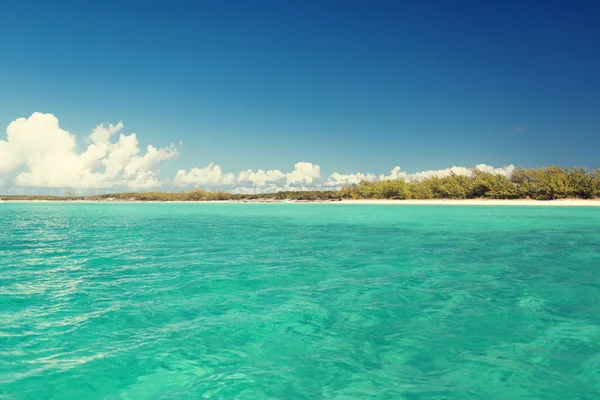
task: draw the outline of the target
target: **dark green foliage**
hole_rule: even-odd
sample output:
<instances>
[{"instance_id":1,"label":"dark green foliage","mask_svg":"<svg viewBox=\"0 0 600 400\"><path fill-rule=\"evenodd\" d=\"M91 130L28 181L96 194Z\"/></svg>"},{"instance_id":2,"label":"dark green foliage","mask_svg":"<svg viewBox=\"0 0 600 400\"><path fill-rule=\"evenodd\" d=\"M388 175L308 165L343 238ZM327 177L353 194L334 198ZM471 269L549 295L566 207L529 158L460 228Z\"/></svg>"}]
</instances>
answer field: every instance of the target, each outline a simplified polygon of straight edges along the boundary
<instances>
[{"instance_id":1,"label":"dark green foliage","mask_svg":"<svg viewBox=\"0 0 600 400\"><path fill-rule=\"evenodd\" d=\"M427 181L419 181L415 182L411 182L409 185L409 188L411 196L410 198L419 200L430 199L434 199L434 193L429 182Z\"/></svg>"},{"instance_id":2,"label":"dark green foliage","mask_svg":"<svg viewBox=\"0 0 600 400\"><path fill-rule=\"evenodd\" d=\"M358 199L410 199L410 184L402 180L391 180L387 181L364 181L356 185L347 185L340 190L343 198Z\"/></svg>"},{"instance_id":3,"label":"dark green foliage","mask_svg":"<svg viewBox=\"0 0 600 400\"><path fill-rule=\"evenodd\" d=\"M550 200L564 198L575 197L575 192L574 187L570 179L569 170L558 167L553 166L545 168L529 169L520 168L514 171L511 178L512 182L517 186L520 197L527 197L540 200Z\"/></svg>"},{"instance_id":4,"label":"dark green foliage","mask_svg":"<svg viewBox=\"0 0 600 400\"><path fill-rule=\"evenodd\" d=\"M496 174L482 172L474 169L473 176L472 197L477 198L506 199L513 199L518 197L517 188L513 182L505 176Z\"/></svg>"},{"instance_id":5,"label":"dark green foliage","mask_svg":"<svg viewBox=\"0 0 600 400\"><path fill-rule=\"evenodd\" d=\"M571 196L586 199L590 199L596 197L600 194L600 170L596 170L594 173L590 173L584 168L572 167L569 172L569 179L571 187Z\"/></svg>"},{"instance_id":6,"label":"dark green foliage","mask_svg":"<svg viewBox=\"0 0 600 400\"><path fill-rule=\"evenodd\" d=\"M390 199L398 199L403 200L411 198L410 187L408 183L402 180L393 180L391 181L382 181L376 182L379 184L381 193L383 198Z\"/></svg>"},{"instance_id":7,"label":"dark green foliage","mask_svg":"<svg viewBox=\"0 0 600 400\"><path fill-rule=\"evenodd\" d=\"M462 199L473 198L473 178L460 175L452 174L449 176L433 180L436 184L432 189L437 198L458 199Z\"/></svg>"}]
</instances>

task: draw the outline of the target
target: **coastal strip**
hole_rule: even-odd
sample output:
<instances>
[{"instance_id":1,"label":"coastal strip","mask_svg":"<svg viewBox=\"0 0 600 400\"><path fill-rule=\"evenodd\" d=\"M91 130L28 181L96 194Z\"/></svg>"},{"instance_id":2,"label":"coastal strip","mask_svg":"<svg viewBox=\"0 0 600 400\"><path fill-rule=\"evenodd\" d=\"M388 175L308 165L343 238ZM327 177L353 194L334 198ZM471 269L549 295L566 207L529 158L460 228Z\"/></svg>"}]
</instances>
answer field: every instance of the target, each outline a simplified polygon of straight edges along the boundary
<instances>
[{"instance_id":1,"label":"coastal strip","mask_svg":"<svg viewBox=\"0 0 600 400\"><path fill-rule=\"evenodd\" d=\"M501 200L495 199L464 199L460 200L454 199L410 200L372 199L361 199L353 200L349 199L331 200L290 200L268 199L236 200L214 200L180 201L132 200L114 199L92 200L29 200L20 199L18 200L9 200L4 203L66 203L70 204L79 203L89 204L96 203L129 204L133 203L206 204L233 204L237 203L258 204L327 204L350 205L439 205L466 206L526 206L593 207L600 207L600 199L592 199L588 200L576 199L544 200L510 199Z\"/></svg>"}]
</instances>

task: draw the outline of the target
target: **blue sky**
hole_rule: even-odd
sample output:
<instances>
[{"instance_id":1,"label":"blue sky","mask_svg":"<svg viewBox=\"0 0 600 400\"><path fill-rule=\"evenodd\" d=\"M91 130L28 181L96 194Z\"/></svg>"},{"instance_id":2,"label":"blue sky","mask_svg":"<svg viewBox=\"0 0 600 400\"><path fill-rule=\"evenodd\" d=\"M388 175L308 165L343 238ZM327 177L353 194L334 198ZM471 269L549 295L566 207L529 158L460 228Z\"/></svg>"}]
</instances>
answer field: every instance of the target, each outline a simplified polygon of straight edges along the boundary
<instances>
[{"instance_id":1,"label":"blue sky","mask_svg":"<svg viewBox=\"0 0 600 400\"><path fill-rule=\"evenodd\" d=\"M409 172L477 164L539 166L551 165L599 167L600 123L600 2L497 1L221 1L150 2L12 1L2 5L0 16L0 92L2 96L0 124L4 128L17 119L38 112L55 114L62 128L83 139L101 122L124 123L123 133L135 132L142 148L149 144L159 148L181 142L177 159L164 160L159 169L162 178L172 178L176 171L215 163L231 173L247 169L290 170L299 160L319 164L323 178L332 173L387 173L396 165ZM81 151L85 150L85 140L77 140Z\"/></svg>"}]
</instances>

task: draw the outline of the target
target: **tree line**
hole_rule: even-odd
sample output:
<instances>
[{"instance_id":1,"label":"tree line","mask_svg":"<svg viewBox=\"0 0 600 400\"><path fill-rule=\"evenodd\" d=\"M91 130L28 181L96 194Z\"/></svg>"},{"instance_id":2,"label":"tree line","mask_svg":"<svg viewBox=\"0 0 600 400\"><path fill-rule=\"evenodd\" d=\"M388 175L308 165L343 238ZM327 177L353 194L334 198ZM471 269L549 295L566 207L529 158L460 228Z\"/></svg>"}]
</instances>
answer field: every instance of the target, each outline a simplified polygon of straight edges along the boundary
<instances>
[{"instance_id":1,"label":"tree line","mask_svg":"<svg viewBox=\"0 0 600 400\"><path fill-rule=\"evenodd\" d=\"M80 199L102 201L112 200L123 201L224 201L228 200L239 201L261 201L259 200L267 201L271 200L278 201L288 200L305 201L332 201L341 199L341 194L338 190L332 191L282 191L275 193L245 194L234 194L223 191L216 191L212 192L201 189L193 189L186 192L152 192L106 194L94 196L83 197Z\"/></svg>"},{"instance_id":2,"label":"tree line","mask_svg":"<svg viewBox=\"0 0 600 400\"><path fill-rule=\"evenodd\" d=\"M0 196L6 200L55 200L126 201L278 201L286 200L305 201L335 201L345 199L460 199L525 199L548 200L569 198L586 199L600 198L600 169L590 171L583 168L575 167L568 169L555 166L540 168L517 168L510 177L473 169L470 176L453 174L443 177L434 176L418 180L401 180L363 181L358 183L344 186L338 190L316 191L282 191L275 193L249 194L234 194L223 191L208 191L201 189L177 192L137 192L108 194L89 196L77 196L72 192L65 192L65 196Z\"/></svg>"},{"instance_id":3,"label":"tree line","mask_svg":"<svg viewBox=\"0 0 600 400\"><path fill-rule=\"evenodd\" d=\"M568 198L591 199L600 197L600 170L589 171L584 168L573 167L569 169L553 166L542 168L517 168L510 177L481 171L474 169L471 176L453 174L443 177L431 177L420 180L409 181L401 180L373 181L364 181L357 184L347 185L340 190L343 198L356 199L476 199L480 198L497 199L524 199L551 200Z\"/></svg>"}]
</instances>

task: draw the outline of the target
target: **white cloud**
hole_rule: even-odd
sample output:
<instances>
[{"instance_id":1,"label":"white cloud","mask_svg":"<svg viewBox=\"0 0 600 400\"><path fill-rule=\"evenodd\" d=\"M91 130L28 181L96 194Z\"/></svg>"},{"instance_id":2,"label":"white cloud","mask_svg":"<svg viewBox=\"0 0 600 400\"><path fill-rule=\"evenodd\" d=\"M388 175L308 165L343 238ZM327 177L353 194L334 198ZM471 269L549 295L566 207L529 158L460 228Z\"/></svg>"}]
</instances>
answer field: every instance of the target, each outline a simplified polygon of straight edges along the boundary
<instances>
[{"instance_id":1,"label":"white cloud","mask_svg":"<svg viewBox=\"0 0 600 400\"><path fill-rule=\"evenodd\" d=\"M92 132L89 138L93 143L98 144L109 144L110 139L113 134L121 131L124 126L122 122L120 122L116 125L108 123L98 125Z\"/></svg>"},{"instance_id":2,"label":"white cloud","mask_svg":"<svg viewBox=\"0 0 600 400\"><path fill-rule=\"evenodd\" d=\"M288 173L284 173L279 170L270 170L266 171L260 169L256 171L250 169L239 172L237 175L232 173L224 173L220 166L212 163L205 167L201 168L193 168L188 171L183 169L178 171L173 181L174 185L179 186L204 185L207 186L232 186L236 184L240 184L239 188L231 188L239 193L252 193L263 192L277 188L281 190L295 190L306 187L313 184L314 180L320 178L320 166L318 165L306 162L299 162L294 165L294 170ZM279 187L274 183L285 179L285 186ZM252 190L246 186L248 182L253 186Z\"/></svg>"},{"instance_id":3,"label":"white cloud","mask_svg":"<svg viewBox=\"0 0 600 400\"><path fill-rule=\"evenodd\" d=\"M355 184L362 181L391 180L401 179L407 181L417 181L433 177L445 177L453 174L467 176L472 176L472 169L464 167L456 166L449 168L437 170L429 170L412 173L403 172L400 167L398 165L390 171L389 175L382 174L378 177L374 174L367 173L345 174L335 173L331 174L323 186L333 187L334 188L343 186L347 184ZM483 164L479 164L474 168L481 171L510 177L515 168L512 164L501 168L497 168Z\"/></svg>"},{"instance_id":4,"label":"white cloud","mask_svg":"<svg viewBox=\"0 0 600 400\"><path fill-rule=\"evenodd\" d=\"M401 172L401 167L397 166L390 171L390 175L386 176L382 174L379 179L382 180L394 180L398 179L409 180L410 178L406 172L402 171Z\"/></svg>"},{"instance_id":5,"label":"white cloud","mask_svg":"<svg viewBox=\"0 0 600 400\"><path fill-rule=\"evenodd\" d=\"M286 185L308 184L312 184L314 179L320 178L320 166L316 164L308 163L310 162L299 162L294 165L294 170L286 175Z\"/></svg>"},{"instance_id":6,"label":"white cloud","mask_svg":"<svg viewBox=\"0 0 600 400\"><path fill-rule=\"evenodd\" d=\"M219 186L228 185L233 185L236 181L235 175L231 173L224 173L219 165L212 163L207 166L202 168L193 168L188 172L182 169L177 172L173 183L178 186L197 185Z\"/></svg>"},{"instance_id":7,"label":"white cloud","mask_svg":"<svg viewBox=\"0 0 600 400\"><path fill-rule=\"evenodd\" d=\"M98 125L88 138L89 145L83 153L78 153L76 137L60 127L58 119L52 114L33 113L29 118L19 118L8 125L6 140L0 140L0 174L7 175L17 173L13 184L20 186L43 188L73 188L77 189L123 187L138 189L161 185L154 168L159 162L177 157L178 151L173 145L160 149L148 145L144 155L140 155L139 143L136 134L125 135L121 133L119 139L115 144L110 141L111 137L123 129L123 123Z\"/></svg>"},{"instance_id":8,"label":"white cloud","mask_svg":"<svg viewBox=\"0 0 600 400\"><path fill-rule=\"evenodd\" d=\"M0 185L20 188L24 191L42 188L58 190L64 188L99 190L113 188L146 189L163 185L159 178L156 168L161 162L178 157L178 149L173 145L162 148L149 145L142 151L136 134L123 135L124 123L98 125L81 143L87 145L82 151L78 151L76 137L60 127L58 119L52 114L33 113L29 118L19 118L8 125L6 140L0 140ZM407 173L397 166L387 174L377 175L370 173L343 174L336 172L322 180L320 165L307 162L297 162L290 172L279 170L248 169L236 173L224 172L221 166L211 163L204 167L187 170L179 169L171 184L182 187L193 186L220 187L234 193L248 193L271 192L283 190L308 190L331 189L364 181L399 179L408 181L419 180L435 176L442 177L452 174L472 176L472 169L458 166L444 169ZM513 165L497 168L480 163L474 169L509 177L515 169Z\"/></svg>"},{"instance_id":9,"label":"white cloud","mask_svg":"<svg viewBox=\"0 0 600 400\"><path fill-rule=\"evenodd\" d=\"M408 181L417 180L422 180L427 178L436 177L444 177L448 176L452 174L459 175L469 176L473 173L470 168L454 166L453 167L439 170L430 170L418 172L411 174L401 171L400 167L397 166L391 171L389 176L381 175L380 178L382 180L399 179L403 179Z\"/></svg>"},{"instance_id":10,"label":"white cloud","mask_svg":"<svg viewBox=\"0 0 600 400\"><path fill-rule=\"evenodd\" d=\"M494 173L492 174L502 175L506 177L510 177L515 169L514 165L510 165L500 168L496 168L484 164L480 164L475 167L475 168L480 171L488 173Z\"/></svg>"},{"instance_id":11,"label":"white cloud","mask_svg":"<svg viewBox=\"0 0 600 400\"><path fill-rule=\"evenodd\" d=\"M362 181L373 181L377 180L377 175L368 173L366 174L361 173L351 174L341 174L336 172L330 175L324 185L333 187L346 185L347 184L356 184Z\"/></svg>"},{"instance_id":12,"label":"white cloud","mask_svg":"<svg viewBox=\"0 0 600 400\"><path fill-rule=\"evenodd\" d=\"M237 187L231 190L230 193L237 194L248 194L271 193L275 193L286 189L279 186L271 184L267 186L255 187Z\"/></svg>"},{"instance_id":13,"label":"white cloud","mask_svg":"<svg viewBox=\"0 0 600 400\"><path fill-rule=\"evenodd\" d=\"M238 182L242 183L245 182L250 182L256 186L265 186L266 182L273 182L278 181L285 178L287 174L285 174L279 170L271 170L265 171L260 169L255 172L250 169L245 171L241 171L238 175Z\"/></svg>"},{"instance_id":14,"label":"white cloud","mask_svg":"<svg viewBox=\"0 0 600 400\"><path fill-rule=\"evenodd\" d=\"M449 176L452 174L466 176L472 176L472 169L464 167L456 166L449 168L437 170L428 170L410 174L403 171L401 171L401 167L397 166L391 170L389 175L380 175L379 179L383 180L402 179L408 181L421 180L433 177L444 177ZM509 177L515 168L512 164L501 168L496 168L483 164L478 164L475 168L481 171L491 173L502 175Z\"/></svg>"}]
</instances>

